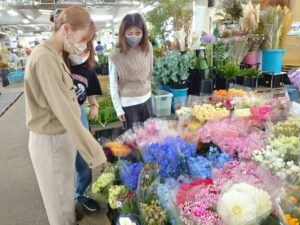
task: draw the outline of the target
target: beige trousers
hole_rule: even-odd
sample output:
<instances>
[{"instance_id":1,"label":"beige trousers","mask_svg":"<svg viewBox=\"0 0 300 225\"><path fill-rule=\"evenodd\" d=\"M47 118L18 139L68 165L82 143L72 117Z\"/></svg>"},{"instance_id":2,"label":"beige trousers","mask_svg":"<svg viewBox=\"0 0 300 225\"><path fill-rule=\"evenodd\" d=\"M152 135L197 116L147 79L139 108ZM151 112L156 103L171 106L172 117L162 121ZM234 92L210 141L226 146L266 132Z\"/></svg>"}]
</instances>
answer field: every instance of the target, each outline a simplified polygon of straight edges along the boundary
<instances>
[{"instance_id":1,"label":"beige trousers","mask_svg":"<svg viewBox=\"0 0 300 225\"><path fill-rule=\"evenodd\" d=\"M59 135L44 135L30 132L29 141L29 149L31 158L41 193L46 210L50 225L74 225L76 221L75 216L74 184L75 182L75 159L77 151L70 137L67 133Z\"/></svg>"}]
</instances>

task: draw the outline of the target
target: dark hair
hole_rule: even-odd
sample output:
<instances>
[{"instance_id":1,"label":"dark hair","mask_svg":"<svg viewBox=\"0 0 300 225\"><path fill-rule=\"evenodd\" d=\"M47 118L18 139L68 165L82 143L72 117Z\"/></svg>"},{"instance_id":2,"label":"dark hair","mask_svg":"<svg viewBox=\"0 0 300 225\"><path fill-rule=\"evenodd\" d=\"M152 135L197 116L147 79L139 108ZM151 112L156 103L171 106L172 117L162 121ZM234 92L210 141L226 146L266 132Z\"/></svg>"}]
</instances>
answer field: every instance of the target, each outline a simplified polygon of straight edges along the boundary
<instances>
[{"instance_id":1,"label":"dark hair","mask_svg":"<svg viewBox=\"0 0 300 225\"><path fill-rule=\"evenodd\" d=\"M90 52L89 57L85 63L83 65L89 69L90 70L92 70L94 68L95 62L95 54L93 42L93 39L91 40L87 43L87 50L85 50ZM63 53L63 58L65 62L69 69L71 67L71 63L69 57L69 53L65 51Z\"/></svg>"},{"instance_id":2,"label":"dark hair","mask_svg":"<svg viewBox=\"0 0 300 225\"><path fill-rule=\"evenodd\" d=\"M143 37L139 45L141 45L140 46L144 52L148 53L149 51L148 31L147 28L145 21L142 16L138 13L134 13L136 14L129 14L124 17L121 24L119 29L118 42L117 47L121 49L121 53L127 54L130 48L125 39L125 31L131 27L135 26L142 30L143 34Z\"/></svg>"},{"instance_id":3,"label":"dark hair","mask_svg":"<svg viewBox=\"0 0 300 225\"><path fill-rule=\"evenodd\" d=\"M56 32L61 28L63 24L70 24L71 31L72 30L77 30L85 28L89 28L89 33L88 31L86 35L84 40L89 41L93 39L96 32L96 26L94 22L92 20L89 13L84 7L78 6L72 6L60 11L58 10L50 16L50 21L54 23L54 32Z\"/></svg>"},{"instance_id":4,"label":"dark hair","mask_svg":"<svg viewBox=\"0 0 300 225\"><path fill-rule=\"evenodd\" d=\"M97 44L101 44L101 41L97 41Z\"/></svg>"}]
</instances>

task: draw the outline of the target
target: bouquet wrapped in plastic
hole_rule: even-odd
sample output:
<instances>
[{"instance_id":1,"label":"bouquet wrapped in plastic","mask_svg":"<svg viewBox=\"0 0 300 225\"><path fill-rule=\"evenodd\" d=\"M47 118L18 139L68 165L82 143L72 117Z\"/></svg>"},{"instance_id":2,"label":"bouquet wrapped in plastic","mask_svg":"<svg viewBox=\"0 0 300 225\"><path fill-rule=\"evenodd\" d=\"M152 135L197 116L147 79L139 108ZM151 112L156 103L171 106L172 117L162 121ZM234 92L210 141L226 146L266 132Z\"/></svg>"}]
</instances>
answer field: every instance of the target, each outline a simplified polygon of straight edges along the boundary
<instances>
[{"instance_id":1,"label":"bouquet wrapped in plastic","mask_svg":"<svg viewBox=\"0 0 300 225\"><path fill-rule=\"evenodd\" d=\"M253 185L244 182L240 182L232 185L230 188L226 187L227 190L223 191L223 192L217 204L217 211L221 218L225 224L238 225L259 224L270 215L273 209L273 205L271 195L266 191Z\"/></svg>"},{"instance_id":2,"label":"bouquet wrapped in plastic","mask_svg":"<svg viewBox=\"0 0 300 225\"><path fill-rule=\"evenodd\" d=\"M282 222L286 225L296 225L300 223L300 174L298 174L298 175L294 177L293 181L289 182L282 188L280 197L278 200L278 213L280 217Z\"/></svg>"},{"instance_id":3,"label":"bouquet wrapped in plastic","mask_svg":"<svg viewBox=\"0 0 300 225\"><path fill-rule=\"evenodd\" d=\"M204 125L199 131L199 138L201 142L205 143L209 143L211 142L216 145L220 148L222 152L225 152L231 156L240 158L245 159L252 159L252 151L256 149L264 148L266 145L267 134L262 131L248 126L248 124L242 121L233 119L225 119L220 121L213 121Z\"/></svg>"},{"instance_id":4,"label":"bouquet wrapped in plastic","mask_svg":"<svg viewBox=\"0 0 300 225\"><path fill-rule=\"evenodd\" d=\"M296 69L298 70L289 73L288 76L292 84L296 86L296 88L297 86L300 92L300 68Z\"/></svg>"},{"instance_id":5,"label":"bouquet wrapped in plastic","mask_svg":"<svg viewBox=\"0 0 300 225\"><path fill-rule=\"evenodd\" d=\"M128 161L124 161L120 168L120 175L122 183L130 190L136 190L137 187L139 174L143 166L143 163L139 162L135 163L132 163Z\"/></svg>"},{"instance_id":6,"label":"bouquet wrapped in plastic","mask_svg":"<svg viewBox=\"0 0 300 225\"><path fill-rule=\"evenodd\" d=\"M141 149L142 154L145 162L150 164L151 163L156 163L159 167L160 173L163 178L177 177L182 174L186 173L187 171L186 159L192 157L196 155L196 144L187 142L179 137L174 138L166 138L163 142L157 143L152 143L145 145L143 149Z\"/></svg>"}]
</instances>

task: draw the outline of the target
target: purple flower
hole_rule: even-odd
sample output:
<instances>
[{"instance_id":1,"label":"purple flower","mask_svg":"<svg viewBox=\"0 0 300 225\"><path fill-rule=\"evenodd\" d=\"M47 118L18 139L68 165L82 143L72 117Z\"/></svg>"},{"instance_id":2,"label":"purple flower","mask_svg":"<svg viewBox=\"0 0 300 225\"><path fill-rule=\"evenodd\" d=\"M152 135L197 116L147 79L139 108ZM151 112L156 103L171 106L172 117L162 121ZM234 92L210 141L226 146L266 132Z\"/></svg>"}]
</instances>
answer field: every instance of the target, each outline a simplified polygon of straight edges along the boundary
<instances>
[{"instance_id":1,"label":"purple flower","mask_svg":"<svg viewBox=\"0 0 300 225\"><path fill-rule=\"evenodd\" d=\"M214 35L208 34L209 35L205 35L201 37L201 41L205 44L213 44L215 42L216 38Z\"/></svg>"},{"instance_id":2,"label":"purple flower","mask_svg":"<svg viewBox=\"0 0 300 225\"><path fill-rule=\"evenodd\" d=\"M299 91L300 89L300 69L299 69L296 71L288 74L288 76L292 84L298 87Z\"/></svg>"}]
</instances>

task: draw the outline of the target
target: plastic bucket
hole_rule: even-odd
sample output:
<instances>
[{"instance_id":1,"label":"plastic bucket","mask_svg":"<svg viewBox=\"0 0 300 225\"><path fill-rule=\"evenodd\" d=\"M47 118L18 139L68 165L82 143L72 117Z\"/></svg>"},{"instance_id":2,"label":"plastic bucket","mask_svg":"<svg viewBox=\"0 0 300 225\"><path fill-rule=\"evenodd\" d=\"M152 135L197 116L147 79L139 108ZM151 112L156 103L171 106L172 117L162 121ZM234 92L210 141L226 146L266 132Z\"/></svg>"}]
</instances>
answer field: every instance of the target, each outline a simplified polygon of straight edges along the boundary
<instances>
[{"instance_id":1,"label":"plastic bucket","mask_svg":"<svg viewBox=\"0 0 300 225\"><path fill-rule=\"evenodd\" d=\"M282 69L282 66L283 58L285 50L283 49L280 49L276 50L263 50L262 53L262 71L271 71L276 74L281 73Z\"/></svg>"},{"instance_id":2,"label":"plastic bucket","mask_svg":"<svg viewBox=\"0 0 300 225\"><path fill-rule=\"evenodd\" d=\"M173 95L170 93L163 90L159 90L157 94L158 95L152 95L152 99L153 111L154 115L158 117L162 116L166 116L171 115L171 109L172 99Z\"/></svg>"},{"instance_id":3,"label":"plastic bucket","mask_svg":"<svg viewBox=\"0 0 300 225\"><path fill-rule=\"evenodd\" d=\"M188 88L184 88L186 89L171 89L171 93L173 94L172 109L173 112L177 109L181 108L182 106L186 106L188 98Z\"/></svg>"},{"instance_id":4,"label":"plastic bucket","mask_svg":"<svg viewBox=\"0 0 300 225\"><path fill-rule=\"evenodd\" d=\"M244 58L243 61L243 63L252 67L252 68L256 68L257 66L258 59L257 56L257 52L255 51L251 51L253 52L248 52Z\"/></svg>"},{"instance_id":5,"label":"plastic bucket","mask_svg":"<svg viewBox=\"0 0 300 225\"><path fill-rule=\"evenodd\" d=\"M168 91L166 92L171 92L171 89L169 85L161 85L161 90Z\"/></svg>"},{"instance_id":6,"label":"plastic bucket","mask_svg":"<svg viewBox=\"0 0 300 225\"><path fill-rule=\"evenodd\" d=\"M297 87L293 85L284 85L285 88L289 95L290 99L290 101L298 101L298 100L300 97L300 93Z\"/></svg>"}]
</instances>

